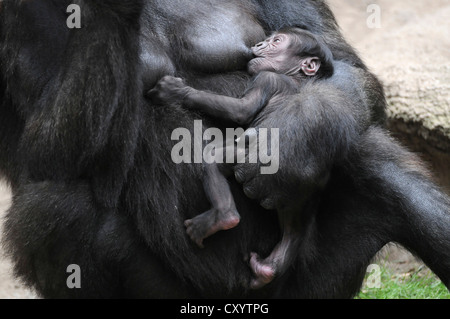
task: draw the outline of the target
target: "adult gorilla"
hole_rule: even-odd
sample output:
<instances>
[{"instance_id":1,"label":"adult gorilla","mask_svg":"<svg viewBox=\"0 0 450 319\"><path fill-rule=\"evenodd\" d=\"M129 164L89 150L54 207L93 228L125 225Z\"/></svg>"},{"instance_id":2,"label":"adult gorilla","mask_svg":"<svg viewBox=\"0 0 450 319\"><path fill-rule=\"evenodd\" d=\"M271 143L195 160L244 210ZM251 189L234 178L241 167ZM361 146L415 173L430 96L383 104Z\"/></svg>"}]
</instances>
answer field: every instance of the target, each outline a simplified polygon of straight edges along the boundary
<instances>
[{"instance_id":1,"label":"adult gorilla","mask_svg":"<svg viewBox=\"0 0 450 319\"><path fill-rule=\"evenodd\" d=\"M13 203L6 220L6 245L14 260L16 273L45 297L351 297L359 290L367 263L386 242L396 241L416 252L449 287L450 283L449 200L431 183L413 157L390 139L378 125L383 122L384 98L380 85L341 37L332 14L324 2L308 0L236 0L232 1L208 0L189 2L178 0L133 1L129 0L77 0L82 9L82 30L68 30L65 10L72 0L47 0L21 1L5 0L0 5L1 64L0 167L13 189ZM334 165L327 183L312 214L305 216L295 267L260 291L247 289L252 275L246 259L251 251L267 256L278 241L279 234L275 213L264 210L244 195L239 184L232 183L233 194L243 221L235 229L212 236L201 251L186 235L183 221L209 208L202 189L200 165L175 165L171 159L171 132L178 127L191 128L199 115L174 107L152 105L143 97L142 76L149 87L165 74L183 76L192 86L234 96L241 94L248 77L243 69L249 57L248 47L264 38L266 32L290 25L301 25L324 38L337 60L344 61L366 76L362 82L343 76L342 85L357 84L366 96L360 107L369 109L372 124L351 146L346 157ZM299 122L282 118L284 132L293 132L286 138L281 137L281 161L289 164L289 176L301 176L305 158L313 165L320 165L323 158L297 152ZM270 176L254 178L255 167L243 166L238 171L247 192L265 201L282 196L294 199L298 194ZM78 264L82 270L81 289L68 289L66 268L71 264ZM332 112L322 120L338 128L350 124L342 121L342 114ZM335 136L327 136L321 145L308 144L315 155L333 145ZM314 113L300 127L312 133ZM328 128L324 125L316 129L316 134ZM210 125L225 126L208 119Z\"/></svg>"}]
</instances>

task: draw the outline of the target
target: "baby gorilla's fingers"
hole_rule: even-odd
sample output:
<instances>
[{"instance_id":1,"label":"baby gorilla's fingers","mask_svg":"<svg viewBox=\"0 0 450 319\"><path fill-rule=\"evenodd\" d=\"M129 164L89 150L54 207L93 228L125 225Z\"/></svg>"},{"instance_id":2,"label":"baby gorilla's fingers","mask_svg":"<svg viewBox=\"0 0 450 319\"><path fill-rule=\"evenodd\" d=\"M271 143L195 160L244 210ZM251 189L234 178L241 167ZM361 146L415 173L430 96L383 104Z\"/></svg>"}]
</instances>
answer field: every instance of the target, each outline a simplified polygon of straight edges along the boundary
<instances>
[{"instance_id":1,"label":"baby gorilla's fingers","mask_svg":"<svg viewBox=\"0 0 450 319\"><path fill-rule=\"evenodd\" d=\"M183 87L184 85L183 80L180 78L175 77L168 75L166 75L160 80L156 86L162 89L169 88L174 88Z\"/></svg>"},{"instance_id":2,"label":"baby gorilla's fingers","mask_svg":"<svg viewBox=\"0 0 450 319\"><path fill-rule=\"evenodd\" d=\"M186 95L190 88L186 86L181 78L177 78L172 76L166 75L160 79L153 89L149 90L146 95L156 102L162 102L166 104L169 104L173 102L180 102Z\"/></svg>"},{"instance_id":3,"label":"baby gorilla's fingers","mask_svg":"<svg viewBox=\"0 0 450 319\"><path fill-rule=\"evenodd\" d=\"M145 96L149 98L152 102L157 103L161 102L163 100L161 96L160 92L156 87L146 92Z\"/></svg>"}]
</instances>

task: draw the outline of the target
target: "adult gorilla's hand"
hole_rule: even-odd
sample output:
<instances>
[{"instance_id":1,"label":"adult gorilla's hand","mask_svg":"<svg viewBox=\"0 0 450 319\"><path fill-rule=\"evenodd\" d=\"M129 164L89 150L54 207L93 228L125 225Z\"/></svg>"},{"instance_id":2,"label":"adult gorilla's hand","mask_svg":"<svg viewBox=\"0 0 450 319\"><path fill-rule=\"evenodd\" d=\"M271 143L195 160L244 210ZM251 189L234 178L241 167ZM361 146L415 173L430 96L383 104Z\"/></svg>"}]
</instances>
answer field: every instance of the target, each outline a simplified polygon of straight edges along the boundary
<instances>
[{"instance_id":1,"label":"adult gorilla's hand","mask_svg":"<svg viewBox=\"0 0 450 319\"><path fill-rule=\"evenodd\" d=\"M244 163L246 164L237 164L234 169L235 177L238 182L243 184L244 194L245 192L246 196L252 199L256 199L260 202L262 206L268 209L275 209L275 201L273 197L269 193L268 186L270 185L270 181L264 181L263 176L259 174L260 163L252 164Z\"/></svg>"},{"instance_id":2,"label":"adult gorilla's hand","mask_svg":"<svg viewBox=\"0 0 450 319\"><path fill-rule=\"evenodd\" d=\"M234 169L235 177L237 181L243 185L243 190L247 197L257 200L264 209L283 209L287 206L291 206L291 202L295 202L286 194L293 194L292 189L290 189L281 183L279 183L279 178L275 175L261 174L261 168L263 166L259 163L253 163L237 164Z\"/></svg>"},{"instance_id":3,"label":"adult gorilla's hand","mask_svg":"<svg viewBox=\"0 0 450 319\"><path fill-rule=\"evenodd\" d=\"M294 178L286 178L285 173L295 176L300 176L292 171L293 165L290 166L289 172L278 170L272 174L264 174L262 169L268 166L253 158L257 152L249 152L249 148L247 144L245 149L237 148L237 158L245 158L245 163L234 165L234 171L236 180L243 185L243 190L247 197L257 200L264 209L281 209L294 204L296 196L295 195L297 187L293 184L298 179ZM249 139L253 139L261 142L260 136L253 136L260 134L255 130L247 130L246 135ZM282 156L294 156L291 154L280 154L276 160L285 162Z\"/></svg>"}]
</instances>

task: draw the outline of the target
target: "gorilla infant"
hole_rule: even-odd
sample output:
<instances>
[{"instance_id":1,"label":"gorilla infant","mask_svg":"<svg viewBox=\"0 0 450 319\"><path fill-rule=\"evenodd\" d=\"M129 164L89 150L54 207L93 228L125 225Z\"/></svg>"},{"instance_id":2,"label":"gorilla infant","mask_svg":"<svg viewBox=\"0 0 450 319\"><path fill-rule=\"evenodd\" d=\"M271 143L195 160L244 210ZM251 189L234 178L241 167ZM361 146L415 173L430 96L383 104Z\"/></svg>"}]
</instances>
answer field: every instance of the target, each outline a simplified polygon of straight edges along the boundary
<instances>
[{"instance_id":1,"label":"gorilla infant","mask_svg":"<svg viewBox=\"0 0 450 319\"><path fill-rule=\"evenodd\" d=\"M276 111L281 108L302 107L302 99L297 99L298 94L302 98L302 91L310 81L325 80L333 75L334 69L332 53L322 40L306 30L295 27L288 27L280 30L265 40L251 48L254 58L248 62L248 72L254 76L242 98L235 98L201 91L185 85L182 79L169 76L163 77L149 93L153 98L166 102L181 102L186 107L200 110L209 115L250 127L267 128L271 126L271 118ZM185 221L187 232L191 239L203 248L203 240L218 231L230 229L236 226L241 220L225 175L229 174L226 165L205 164L204 189L212 205L211 209L193 218ZM302 203L296 203L296 207L277 207L280 223L283 228L283 239L263 262L256 253L251 253L250 264L256 278L251 283L251 288L259 288L272 281L275 275L283 273L289 265L292 253L291 244L296 238L298 230L295 225L295 216L303 206L305 198ZM310 98L315 99L314 92L309 92ZM308 193L315 191L310 189Z\"/></svg>"}]
</instances>

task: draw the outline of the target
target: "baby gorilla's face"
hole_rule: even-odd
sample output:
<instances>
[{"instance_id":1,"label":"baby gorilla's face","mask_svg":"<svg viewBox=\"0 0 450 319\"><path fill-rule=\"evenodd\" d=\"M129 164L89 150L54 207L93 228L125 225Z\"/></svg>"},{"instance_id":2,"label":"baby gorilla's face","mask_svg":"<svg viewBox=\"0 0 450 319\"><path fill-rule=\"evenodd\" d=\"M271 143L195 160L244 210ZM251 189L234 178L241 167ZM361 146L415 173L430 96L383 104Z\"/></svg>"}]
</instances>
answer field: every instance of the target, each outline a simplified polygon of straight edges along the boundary
<instances>
[{"instance_id":1,"label":"baby gorilla's face","mask_svg":"<svg viewBox=\"0 0 450 319\"><path fill-rule=\"evenodd\" d=\"M291 36L283 33L276 33L264 41L257 44L253 47L251 49L255 57L248 62L248 70L250 74L255 74L263 71L267 71L279 73L284 73L288 69L287 66L292 62L293 56L291 48L290 50L291 42Z\"/></svg>"}]
</instances>

